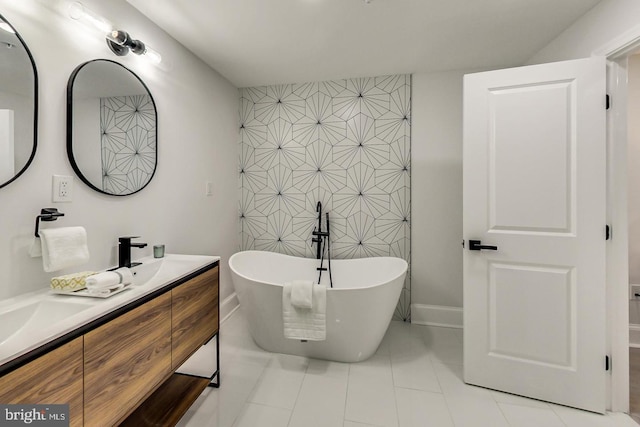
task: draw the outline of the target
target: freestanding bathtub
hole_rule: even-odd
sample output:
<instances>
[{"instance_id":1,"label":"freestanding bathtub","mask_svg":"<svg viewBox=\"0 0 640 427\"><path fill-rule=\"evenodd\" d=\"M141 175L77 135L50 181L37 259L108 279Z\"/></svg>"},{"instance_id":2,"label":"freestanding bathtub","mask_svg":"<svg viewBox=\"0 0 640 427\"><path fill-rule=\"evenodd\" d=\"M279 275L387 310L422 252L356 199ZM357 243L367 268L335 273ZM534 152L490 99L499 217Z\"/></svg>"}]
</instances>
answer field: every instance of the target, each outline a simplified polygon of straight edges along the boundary
<instances>
[{"instance_id":1,"label":"freestanding bathtub","mask_svg":"<svg viewBox=\"0 0 640 427\"><path fill-rule=\"evenodd\" d=\"M255 342L262 348L268 351L342 362L353 362L365 360L375 353L385 334L401 293L408 265L402 258L382 257L342 260L331 260L333 288L329 288L329 272L323 272L321 283L327 286L326 328L326 340L303 342L284 338L282 311L282 283L294 280L312 280L317 284L319 260L295 257L277 253L260 251L245 251L234 254L229 260L233 283L243 312L247 318L250 332ZM327 268L327 259L323 265Z\"/></svg>"}]
</instances>

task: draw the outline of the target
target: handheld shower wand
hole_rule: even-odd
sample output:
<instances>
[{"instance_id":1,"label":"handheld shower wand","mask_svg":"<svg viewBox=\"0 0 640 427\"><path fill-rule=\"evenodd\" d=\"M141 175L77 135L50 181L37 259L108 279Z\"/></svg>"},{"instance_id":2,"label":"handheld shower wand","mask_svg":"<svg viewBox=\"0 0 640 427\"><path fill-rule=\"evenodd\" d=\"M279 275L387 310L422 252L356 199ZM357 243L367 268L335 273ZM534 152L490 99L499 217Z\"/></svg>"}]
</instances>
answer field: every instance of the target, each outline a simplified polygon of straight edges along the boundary
<instances>
[{"instance_id":1,"label":"handheld shower wand","mask_svg":"<svg viewBox=\"0 0 640 427\"><path fill-rule=\"evenodd\" d=\"M326 221L327 237L326 235L327 249L328 267L330 282L330 286L332 289L333 285L332 280L331 259L331 254L330 250L331 246L330 237L330 227L329 214L327 211L326 216Z\"/></svg>"}]
</instances>

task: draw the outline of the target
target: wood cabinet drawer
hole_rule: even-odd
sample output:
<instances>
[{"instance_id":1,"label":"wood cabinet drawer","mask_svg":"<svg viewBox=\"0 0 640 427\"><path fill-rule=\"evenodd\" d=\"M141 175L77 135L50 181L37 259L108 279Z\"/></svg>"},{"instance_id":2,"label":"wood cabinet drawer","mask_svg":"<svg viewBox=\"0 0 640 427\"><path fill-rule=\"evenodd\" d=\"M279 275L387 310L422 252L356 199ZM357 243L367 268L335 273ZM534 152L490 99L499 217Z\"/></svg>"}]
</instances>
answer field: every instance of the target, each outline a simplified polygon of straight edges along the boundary
<instances>
[{"instance_id":1,"label":"wood cabinet drawer","mask_svg":"<svg viewBox=\"0 0 640 427\"><path fill-rule=\"evenodd\" d=\"M70 414L70 426L83 426L83 338L79 337L68 343L7 374L0 378L0 402L7 404L69 404Z\"/></svg>"},{"instance_id":2,"label":"wood cabinet drawer","mask_svg":"<svg viewBox=\"0 0 640 427\"><path fill-rule=\"evenodd\" d=\"M192 354L218 331L218 307L219 267L216 266L172 290L172 370L176 369Z\"/></svg>"},{"instance_id":3,"label":"wood cabinet drawer","mask_svg":"<svg viewBox=\"0 0 640 427\"><path fill-rule=\"evenodd\" d=\"M84 335L84 355L85 425L110 426L120 422L138 406L171 372L171 293L167 292Z\"/></svg>"}]
</instances>

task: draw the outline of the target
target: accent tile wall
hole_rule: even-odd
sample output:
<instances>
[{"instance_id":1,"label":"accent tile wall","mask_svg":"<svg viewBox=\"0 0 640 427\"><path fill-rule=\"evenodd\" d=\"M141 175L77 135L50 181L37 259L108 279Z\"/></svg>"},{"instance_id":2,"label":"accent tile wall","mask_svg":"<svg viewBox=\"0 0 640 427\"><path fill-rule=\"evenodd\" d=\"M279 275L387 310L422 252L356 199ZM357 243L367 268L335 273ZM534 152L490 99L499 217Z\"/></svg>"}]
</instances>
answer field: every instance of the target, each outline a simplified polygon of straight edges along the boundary
<instances>
[{"instance_id":1,"label":"accent tile wall","mask_svg":"<svg viewBox=\"0 0 640 427\"><path fill-rule=\"evenodd\" d=\"M100 126L102 153L102 189L112 194L129 194L138 190L148 183L155 169L156 160L155 111L151 98L147 95L108 97L100 98Z\"/></svg>"},{"instance_id":2,"label":"accent tile wall","mask_svg":"<svg viewBox=\"0 0 640 427\"><path fill-rule=\"evenodd\" d=\"M354 258L380 256L398 256L410 261L410 145L411 75L395 75L389 76L250 88L241 89L240 134L240 229L242 250L254 249L278 252L297 256L316 257L310 235L317 223L316 203L321 200L324 212L330 212L332 258ZM395 314L396 318L408 320L410 316L410 277L409 273Z\"/></svg>"}]
</instances>

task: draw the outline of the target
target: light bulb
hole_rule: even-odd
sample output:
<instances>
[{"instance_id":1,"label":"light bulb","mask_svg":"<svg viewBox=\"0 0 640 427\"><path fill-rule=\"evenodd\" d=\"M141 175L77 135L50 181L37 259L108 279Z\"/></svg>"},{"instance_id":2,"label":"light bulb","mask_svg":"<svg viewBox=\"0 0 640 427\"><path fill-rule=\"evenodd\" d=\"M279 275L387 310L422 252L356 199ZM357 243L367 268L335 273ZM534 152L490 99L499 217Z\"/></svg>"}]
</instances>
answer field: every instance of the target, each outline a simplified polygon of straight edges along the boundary
<instances>
[{"instance_id":1,"label":"light bulb","mask_svg":"<svg viewBox=\"0 0 640 427\"><path fill-rule=\"evenodd\" d=\"M85 22L91 25L97 29L103 32L111 32L113 28L112 24L107 20L86 7L81 3L81 2L72 2L69 6L68 12L70 17L75 20L80 20Z\"/></svg>"},{"instance_id":2,"label":"light bulb","mask_svg":"<svg viewBox=\"0 0 640 427\"><path fill-rule=\"evenodd\" d=\"M162 61L162 57L160 53L145 44L145 48L144 55L152 62L156 64L158 64Z\"/></svg>"}]
</instances>

